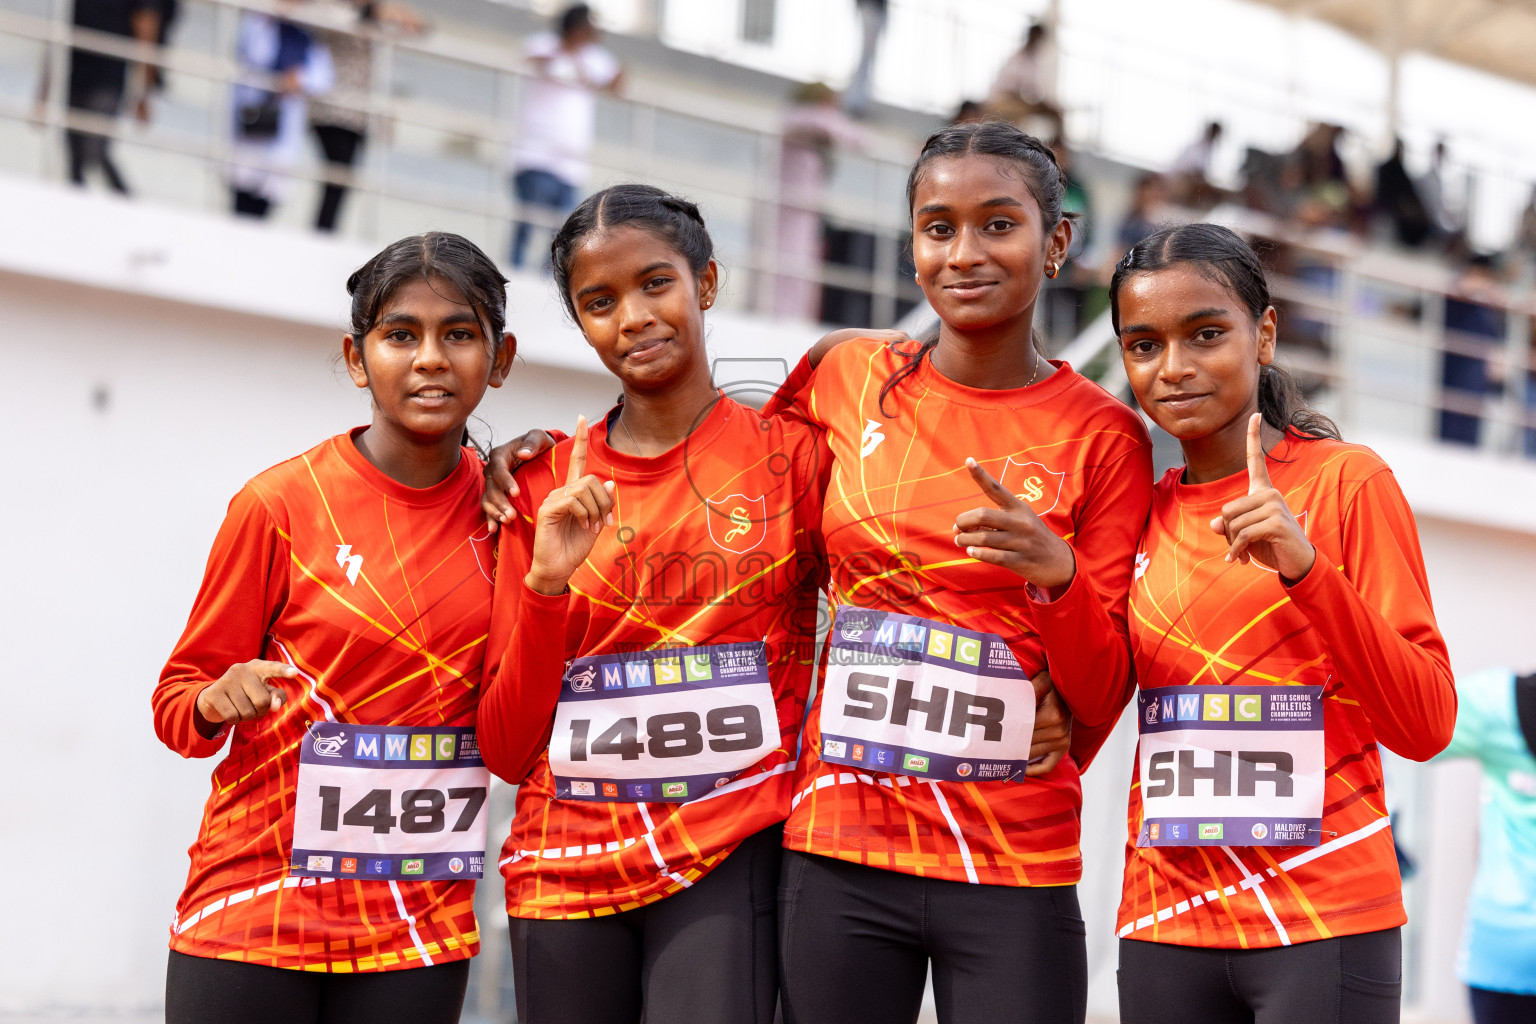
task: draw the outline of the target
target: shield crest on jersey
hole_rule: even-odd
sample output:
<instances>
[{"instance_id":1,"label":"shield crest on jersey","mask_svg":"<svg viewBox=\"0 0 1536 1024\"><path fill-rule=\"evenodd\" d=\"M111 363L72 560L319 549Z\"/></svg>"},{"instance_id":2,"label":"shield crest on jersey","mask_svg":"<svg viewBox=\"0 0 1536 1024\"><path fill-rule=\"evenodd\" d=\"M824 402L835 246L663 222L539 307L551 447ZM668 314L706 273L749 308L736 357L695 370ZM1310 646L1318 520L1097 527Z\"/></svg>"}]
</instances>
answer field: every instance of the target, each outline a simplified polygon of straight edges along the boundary
<instances>
[{"instance_id":1,"label":"shield crest on jersey","mask_svg":"<svg viewBox=\"0 0 1536 1024\"><path fill-rule=\"evenodd\" d=\"M1021 500L1027 503L1036 514L1042 516L1053 510L1057 505L1064 482L1065 473L1057 473L1038 462L1021 462L1010 457L1005 465L999 482Z\"/></svg>"},{"instance_id":2,"label":"shield crest on jersey","mask_svg":"<svg viewBox=\"0 0 1536 1024\"><path fill-rule=\"evenodd\" d=\"M727 496L717 501L706 501L708 529L712 540L718 548L738 554L751 550L761 543L766 533L766 496L750 498L740 494Z\"/></svg>"}]
</instances>

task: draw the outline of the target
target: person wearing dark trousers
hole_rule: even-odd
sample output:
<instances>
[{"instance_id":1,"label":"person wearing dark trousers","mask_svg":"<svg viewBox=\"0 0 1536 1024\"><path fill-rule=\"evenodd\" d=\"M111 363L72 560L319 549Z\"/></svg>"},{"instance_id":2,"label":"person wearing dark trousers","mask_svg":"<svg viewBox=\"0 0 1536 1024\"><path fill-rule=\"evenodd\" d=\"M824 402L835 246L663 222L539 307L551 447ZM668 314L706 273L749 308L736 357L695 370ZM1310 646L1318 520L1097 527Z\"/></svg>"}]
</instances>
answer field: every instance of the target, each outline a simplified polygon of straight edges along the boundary
<instances>
[{"instance_id":1,"label":"person wearing dark trousers","mask_svg":"<svg viewBox=\"0 0 1536 1024\"><path fill-rule=\"evenodd\" d=\"M128 61L86 49L70 49L66 105L72 111L113 118L120 114L128 87ZM72 23L77 28L120 36L148 43L159 43L164 11L161 0L75 0ZM74 184L84 186L86 171L99 167L110 189L127 196L129 187L111 156L109 136L70 128L66 133L69 180ZM135 94L138 98L135 113L140 121L147 121L149 113L146 88L149 65L135 65ZM47 90L47 76L45 71L43 92Z\"/></svg>"},{"instance_id":2,"label":"person wearing dark trousers","mask_svg":"<svg viewBox=\"0 0 1536 1024\"><path fill-rule=\"evenodd\" d=\"M330 172L348 177L360 160L369 124L369 113L357 105L360 98L367 95L372 87L372 35L386 29L414 35L421 33L425 24L415 10L404 4L359 0L339 6L338 14L349 20L344 27L313 29L314 40L329 51L334 72L333 92L338 99L316 98L309 106L309 122ZM350 186L343 181L326 181L323 186L315 223L316 230L334 233Z\"/></svg>"}]
</instances>

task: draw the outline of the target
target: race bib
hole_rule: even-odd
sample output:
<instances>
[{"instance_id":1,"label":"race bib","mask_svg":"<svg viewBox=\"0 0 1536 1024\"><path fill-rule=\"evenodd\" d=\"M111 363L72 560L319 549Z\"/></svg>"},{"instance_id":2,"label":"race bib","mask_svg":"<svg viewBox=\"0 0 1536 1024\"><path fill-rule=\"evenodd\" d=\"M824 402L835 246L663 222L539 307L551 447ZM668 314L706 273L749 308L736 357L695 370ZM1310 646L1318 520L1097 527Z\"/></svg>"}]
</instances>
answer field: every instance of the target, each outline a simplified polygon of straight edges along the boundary
<instances>
[{"instance_id":1,"label":"race bib","mask_svg":"<svg viewBox=\"0 0 1536 1024\"><path fill-rule=\"evenodd\" d=\"M548 750L557 799L638 802L688 802L724 785L780 745L777 710L767 668L765 643L761 641L583 657L572 661L565 674Z\"/></svg>"},{"instance_id":2,"label":"race bib","mask_svg":"<svg viewBox=\"0 0 1536 1024\"><path fill-rule=\"evenodd\" d=\"M311 725L301 745L290 874L340 878L419 880L479 879L483 873L487 822L486 803L489 780L472 727L390 727L318 722Z\"/></svg>"},{"instance_id":3,"label":"race bib","mask_svg":"<svg viewBox=\"0 0 1536 1024\"><path fill-rule=\"evenodd\" d=\"M840 606L828 639L829 649L821 708L821 761L930 779L973 781L1021 781L1028 764L1035 709L1034 690L1005 641L995 634L976 632L912 616Z\"/></svg>"},{"instance_id":4,"label":"race bib","mask_svg":"<svg viewBox=\"0 0 1536 1024\"><path fill-rule=\"evenodd\" d=\"M1139 847L1221 845L1248 846L1316 846L1320 841L1325 779L1323 712L1320 686L1172 686L1138 691L1140 789L1144 816L1137 843Z\"/></svg>"}]
</instances>

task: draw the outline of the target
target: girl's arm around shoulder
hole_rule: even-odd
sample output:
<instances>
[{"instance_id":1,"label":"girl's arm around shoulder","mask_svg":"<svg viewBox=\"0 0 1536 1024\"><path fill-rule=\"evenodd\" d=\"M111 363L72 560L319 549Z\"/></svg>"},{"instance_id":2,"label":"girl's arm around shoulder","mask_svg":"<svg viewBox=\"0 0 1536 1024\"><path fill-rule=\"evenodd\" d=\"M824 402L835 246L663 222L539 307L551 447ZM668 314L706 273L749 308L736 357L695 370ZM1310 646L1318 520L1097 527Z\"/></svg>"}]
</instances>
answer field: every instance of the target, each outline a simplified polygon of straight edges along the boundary
<instances>
[{"instance_id":1,"label":"girl's arm around shoulder","mask_svg":"<svg viewBox=\"0 0 1536 1024\"><path fill-rule=\"evenodd\" d=\"M1308 574L1287 589L1293 604L1304 613L1329 648L1345 694L1357 700L1371 721L1377 740L1404 757L1425 761L1450 743L1456 720L1457 699L1446 647L1436 623L1413 515L1392 473L1381 463L1342 499L1345 504L1341 514L1342 566L1318 556Z\"/></svg>"},{"instance_id":2,"label":"girl's arm around shoulder","mask_svg":"<svg viewBox=\"0 0 1536 1024\"><path fill-rule=\"evenodd\" d=\"M209 556L202 582L185 629L166 664L151 697L156 733L165 745L185 757L210 757L223 748L228 729L203 717L196 706L200 693L236 666L262 657L266 636L287 598L288 544L280 535L277 517L252 482L232 499Z\"/></svg>"},{"instance_id":3,"label":"girl's arm around shoulder","mask_svg":"<svg viewBox=\"0 0 1536 1024\"><path fill-rule=\"evenodd\" d=\"M818 424L822 422L812 404L813 389L818 377L837 374L842 360L855 357L858 352L868 353L909 339L902 331L850 328L830 332L817 341L799 361L762 409L763 416L787 416Z\"/></svg>"},{"instance_id":4,"label":"girl's arm around shoulder","mask_svg":"<svg viewBox=\"0 0 1536 1024\"><path fill-rule=\"evenodd\" d=\"M1084 468L1089 477L1071 545L1076 569L1065 591L1048 601L1031 601L1035 627L1045 646L1053 680L1076 720L1090 729L1106 726L1104 735L1086 731L1083 737L1098 737L1091 751L1074 741L1074 755L1092 756L1134 691L1127 613L1137 544L1146 523L1152 496L1151 446L1144 427L1132 413L1124 421L1123 440L1107 451L1105 464Z\"/></svg>"}]
</instances>

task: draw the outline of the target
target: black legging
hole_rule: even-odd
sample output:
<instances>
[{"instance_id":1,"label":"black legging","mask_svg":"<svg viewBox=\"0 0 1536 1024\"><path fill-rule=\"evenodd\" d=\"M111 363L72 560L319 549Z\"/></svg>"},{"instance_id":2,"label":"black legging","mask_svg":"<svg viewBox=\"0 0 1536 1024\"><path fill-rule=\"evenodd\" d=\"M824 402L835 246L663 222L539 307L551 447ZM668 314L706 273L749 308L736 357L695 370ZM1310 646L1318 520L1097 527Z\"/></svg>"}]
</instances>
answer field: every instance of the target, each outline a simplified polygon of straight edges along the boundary
<instances>
[{"instance_id":1,"label":"black legging","mask_svg":"<svg viewBox=\"0 0 1536 1024\"><path fill-rule=\"evenodd\" d=\"M1536 1024L1536 994L1520 994L1495 991L1471 987L1469 993L1474 1024Z\"/></svg>"},{"instance_id":2,"label":"black legging","mask_svg":"<svg viewBox=\"0 0 1536 1024\"><path fill-rule=\"evenodd\" d=\"M198 957L170 951L166 983L165 1024L343 1024L456 1024L459 1020L471 963L467 958L439 965L382 972L341 974L277 968L238 961Z\"/></svg>"},{"instance_id":3,"label":"black legging","mask_svg":"<svg viewBox=\"0 0 1536 1024\"><path fill-rule=\"evenodd\" d=\"M1253 949L1203 948L1127 939L1120 941L1118 982L1121 1024L1303 1024L1397 1024L1400 1018L1401 986L1401 936L1398 928L1277 947Z\"/></svg>"},{"instance_id":4,"label":"black legging","mask_svg":"<svg viewBox=\"0 0 1536 1024\"><path fill-rule=\"evenodd\" d=\"M694 885L654 903L616 914L571 920L509 919L518 1020L522 1024L637 1024L642 1019L653 1024L772 1024L777 990L775 907L783 826L774 826L745 839L728 857Z\"/></svg>"},{"instance_id":5,"label":"black legging","mask_svg":"<svg viewBox=\"0 0 1536 1024\"><path fill-rule=\"evenodd\" d=\"M780 899L782 1004L785 1024L913 1024L919 1013L930 961L940 1024L1082 1024L1085 1016L1087 984L1085 933L1075 886L1015 887L929 879L786 850Z\"/></svg>"}]
</instances>

